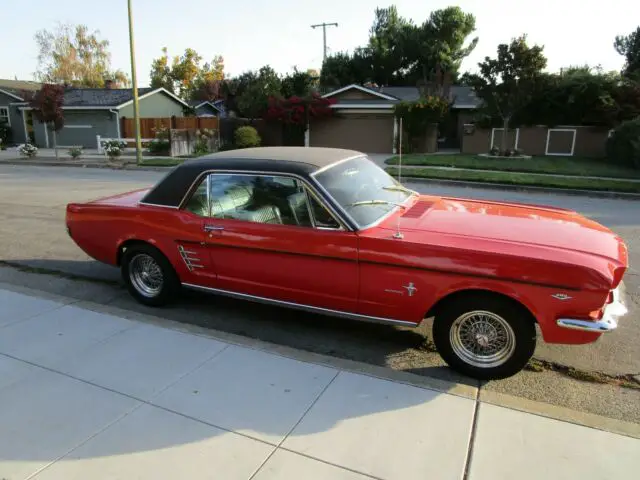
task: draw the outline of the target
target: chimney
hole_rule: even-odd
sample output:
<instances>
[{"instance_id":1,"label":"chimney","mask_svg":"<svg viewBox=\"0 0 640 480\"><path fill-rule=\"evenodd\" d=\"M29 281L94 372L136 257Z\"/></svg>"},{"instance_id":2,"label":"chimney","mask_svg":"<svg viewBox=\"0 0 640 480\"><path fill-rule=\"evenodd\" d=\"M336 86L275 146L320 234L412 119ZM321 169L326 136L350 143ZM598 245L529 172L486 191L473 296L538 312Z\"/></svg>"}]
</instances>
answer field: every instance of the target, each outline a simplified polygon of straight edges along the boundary
<instances>
[{"instance_id":1,"label":"chimney","mask_svg":"<svg viewBox=\"0 0 640 480\"><path fill-rule=\"evenodd\" d=\"M107 89L113 89L114 87L114 83L112 79L105 79L104 82L104 87Z\"/></svg>"}]
</instances>

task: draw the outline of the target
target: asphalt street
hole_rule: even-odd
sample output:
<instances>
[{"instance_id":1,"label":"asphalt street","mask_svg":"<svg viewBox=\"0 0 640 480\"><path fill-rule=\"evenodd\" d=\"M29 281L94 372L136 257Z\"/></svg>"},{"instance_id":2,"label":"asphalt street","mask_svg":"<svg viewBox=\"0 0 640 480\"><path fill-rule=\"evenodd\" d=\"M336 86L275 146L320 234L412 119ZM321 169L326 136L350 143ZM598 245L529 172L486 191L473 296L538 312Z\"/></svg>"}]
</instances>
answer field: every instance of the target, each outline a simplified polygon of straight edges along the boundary
<instances>
[{"instance_id":1,"label":"asphalt street","mask_svg":"<svg viewBox=\"0 0 640 480\"><path fill-rule=\"evenodd\" d=\"M429 328L427 324L415 330L361 324L215 297L188 294L175 306L161 310L142 307L131 300L122 287L114 284L68 279L38 271L55 271L93 279L119 281L119 271L91 260L68 238L64 226L64 207L70 201L81 201L152 185L162 176L162 172L122 171L84 168L36 167L0 165L0 260L31 267L30 273L0 265L0 281L32 287L186 322L199 324L288 346L380 365L424 375L443 377L469 383L469 379L459 377L445 367L428 342ZM625 280L631 313L624 319L618 330L594 344L583 346L550 346L540 342L535 357L588 372L601 372L611 375L640 374L640 201L541 193L510 192L490 189L448 187L416 182L407 186L425 193L550 205L573 209L611 228L624 238L629 248L631 266ZM483 388L640 423L640 390L584 382L550 371L538 372L526 371L510 379L488 384Z\"/></svg>"}]
</instances>

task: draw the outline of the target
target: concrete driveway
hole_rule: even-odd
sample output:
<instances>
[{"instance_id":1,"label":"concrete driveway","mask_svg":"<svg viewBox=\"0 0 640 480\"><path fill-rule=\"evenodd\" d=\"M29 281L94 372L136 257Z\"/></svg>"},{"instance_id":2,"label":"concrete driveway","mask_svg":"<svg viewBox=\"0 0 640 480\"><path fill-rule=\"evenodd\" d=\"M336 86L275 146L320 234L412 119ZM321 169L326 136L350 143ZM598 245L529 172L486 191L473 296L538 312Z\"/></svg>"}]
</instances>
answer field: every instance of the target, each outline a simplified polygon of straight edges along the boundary
<instances>
[{"instance_id":1,"label":"concrete driveway","mask_svg":"<svg viewBox=\"0 0 640 480\"><path fill-rule=\"evenodd\" d=\"M438 390L417 387L279 355L272 352L168 328L132 317L125 318L59 297L40 298L0 287L0 478L49 480L166 479L320 479L457 479L464 477L480 480L559 478L635 478L640 465L640 440L479 402L473 390L451 384Z\"/></svg>"}]
</instances>

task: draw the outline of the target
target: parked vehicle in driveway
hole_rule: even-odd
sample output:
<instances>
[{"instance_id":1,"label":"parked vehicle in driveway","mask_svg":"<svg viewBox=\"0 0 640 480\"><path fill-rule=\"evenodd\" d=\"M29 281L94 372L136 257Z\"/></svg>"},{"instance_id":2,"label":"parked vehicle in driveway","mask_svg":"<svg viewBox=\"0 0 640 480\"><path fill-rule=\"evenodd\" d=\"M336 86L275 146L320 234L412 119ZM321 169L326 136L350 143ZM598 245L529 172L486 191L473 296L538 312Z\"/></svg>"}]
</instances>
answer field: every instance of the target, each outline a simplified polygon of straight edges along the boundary
<instances>
[{"instance_id":1,"label":"parked vehicle in driveway","mask_svg":"<svg viewBox=\"0 0 640 480\"><path fill-rule=\"evenodd\" d=\"M534 353L538 325L544 342L560 344L586 344L615 329L619 318L625 314L622 278L628 266L627 247L615 233L573 211L550 207L421 195L406 188L358 151L322 148L268 147L222 152L186 162L172 170L152 188L67 206L66 223L70 236L82 250L95 259L121 268L123 279L132 295L145 305L160 306L171 300L182 287L359 320L413 327L433 316L433 340L444 360L460 372L482 380L509 377L523 368Z\"/></svg>"}]
</instances>

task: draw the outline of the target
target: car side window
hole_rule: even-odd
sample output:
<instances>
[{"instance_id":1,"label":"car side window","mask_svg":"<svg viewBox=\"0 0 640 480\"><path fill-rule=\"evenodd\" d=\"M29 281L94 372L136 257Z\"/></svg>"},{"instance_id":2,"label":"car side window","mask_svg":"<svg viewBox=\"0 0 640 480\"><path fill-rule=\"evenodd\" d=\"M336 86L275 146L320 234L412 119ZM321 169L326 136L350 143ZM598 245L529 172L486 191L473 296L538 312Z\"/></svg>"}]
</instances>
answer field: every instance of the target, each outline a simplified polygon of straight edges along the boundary
<instances>
[{"instance_id":1,"label":"car side window","mask_svg":"<svg viewBox=\"0 0 640 480\"><path fill-rule=\"evenodd\" d=\"M234 219L261 223L291 225L309 227L317 226L324 228L339 228L338 224L324 208L307 191L301 181L283 176L231 174L212 174L203 180L187 203L186 209L199 216L224 219Z\"/></svg>"},{"instance_id":2,"label":"car side window","mask_svg":"<svg viewBox=\"0 0 640 480\"><path fill-rule=\"evenodd\" d=\"M315 222L315 226L319 228L330 229L339 229L341 228L339 224L332 215L328 212L326 208L321 205L312 194L307 192L310 204L311 209Z\"/></svg>"}]
</instances>

